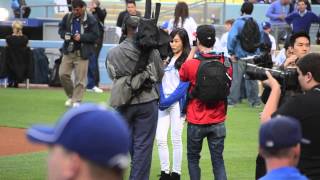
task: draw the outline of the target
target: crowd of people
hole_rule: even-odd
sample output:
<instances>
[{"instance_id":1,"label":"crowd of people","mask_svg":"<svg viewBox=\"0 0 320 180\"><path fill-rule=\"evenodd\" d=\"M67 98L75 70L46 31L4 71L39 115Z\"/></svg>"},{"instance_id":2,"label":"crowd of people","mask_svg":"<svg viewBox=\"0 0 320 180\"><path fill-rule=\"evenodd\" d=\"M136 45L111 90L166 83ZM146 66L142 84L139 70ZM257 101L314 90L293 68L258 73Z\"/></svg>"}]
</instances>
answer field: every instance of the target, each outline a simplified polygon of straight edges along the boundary
<instances>
[{"instance_id":1,"label":"crowd of people","mask_svg":"<svg viewBox=\"0 0 320 180\"><path fill-rule=\"evenodd\" d=\"M320 102L320 53L310 53L310 42L309 31L312 23L319 23L319 17L313 13L309 2L305 0L298 0L294 2L287 0L275 0L269 7L266 15L271 21L259 24L252 14L255 5L250 1L244 2L241 7L239 17L225 21L225 32L221 38L217 37L214 25L198 25L190 15L187 3L178 1L173 18L163 23L160 28L166 32L169 40L167 57L160 56L159 50L154 47L146 53L137 43L142 14L137 10L135 0L126 0L126 10L120 13L116 25L122 29L122 35L119 44L108 51L106 62L107 73L113 82L110 104L119 114L104 109L95 105L81 104L84 93L87 88L98 92L99 78L97 59L103 42L104 28L103 23L107 13L100 5L99 0L92 0L88 6L83 0L71 0L71 12L65 15L59 25L59 35L64 41L62 49L63 56L59 71L60 80L67 97L65 105L72 108L61 118L54 130L50 131L44 128L32 127L27 134L31 141L49 144L49 177L77 179L81 176L91 180L99 176L108 179L123 179L125 169L128 165L128 152L131 157L129 180L149 180L154 138L156 142L160 161L159 180L179 180L182 173L188 173L191 180L201 180L200 157L203 140L207 139L211 157L212 172L216 180L227 180L223 154L228 108L235 108L246 97L251 108L264 106L260 116L261 124L259 135L259 152L256 163L256 179L320 179L320 143L317 133L320 115L318 109ZM188 172L181 172L183 152L182 134L185 120L187 124L187 156ZM263 66L262 73L255 78L246 74L248 65L257 69ZM11 47L10 38L24 38L16 22L14 34L6 40ZM263 82L265 88L260 98L257 78ZM276 42L284 40L284 48L277 54ZM169 153L168 142L169 128L173 152ZM258 56L262 56L262 66L253 59ZM281 33L277 38L271 35L274 29ZM141 66L141 58L144 54L148 55L145 62ZM87 142L88 146L81 146L80 140ZM74 82L70 77L74 70ZM281 76L273 72L282 72ZM171 164L169 154L173 156ZM60 163L64 166L58 167Z\"/></svg>"}]
</instances>

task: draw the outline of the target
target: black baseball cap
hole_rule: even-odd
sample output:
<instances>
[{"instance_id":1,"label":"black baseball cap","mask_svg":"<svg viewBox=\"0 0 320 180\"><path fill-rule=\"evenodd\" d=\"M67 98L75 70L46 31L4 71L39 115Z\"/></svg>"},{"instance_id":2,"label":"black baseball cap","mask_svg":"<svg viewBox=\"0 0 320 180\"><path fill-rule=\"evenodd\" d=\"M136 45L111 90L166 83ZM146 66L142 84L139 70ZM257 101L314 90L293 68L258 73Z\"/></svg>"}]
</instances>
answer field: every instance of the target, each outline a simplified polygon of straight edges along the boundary
<instances>
[{"instance_id":1,"label":"black baseball cap","mask_svg":"<svg viewBox=\"0 0 320 180\"><path fill-rule=\"evenodd\" d=\"M215 30L213 26L211 25L200 25L199 27L198 25L196 32L196 36L200 43L202 45L209 48L213 47L213 46L215 42Z\"/></svg>"}]
</instances>

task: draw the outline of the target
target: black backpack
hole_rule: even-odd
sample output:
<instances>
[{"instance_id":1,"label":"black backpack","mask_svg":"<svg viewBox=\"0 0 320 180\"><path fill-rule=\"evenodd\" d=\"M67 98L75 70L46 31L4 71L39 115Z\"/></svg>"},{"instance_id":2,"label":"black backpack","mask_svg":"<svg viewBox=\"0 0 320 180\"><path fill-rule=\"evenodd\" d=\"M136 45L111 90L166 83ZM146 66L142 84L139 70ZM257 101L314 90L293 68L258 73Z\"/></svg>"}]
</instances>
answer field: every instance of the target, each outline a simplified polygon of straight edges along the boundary
<instances>
[{"instance_id":1,"label":"black backpack","mask_svg":"<svg viewBox=\"0 0 320 180\"><path fill-rule=\"evenodd\" d=\"M60 81L59 72L60 65L62 60L62 56L60 57L59 58L55 60L53 68L50 72L49 77L49 81L48 85L52 87L60 87L62 86Z\"/></svg>"},{"instance_id":2,"label":"black backpack","mask_svg":"<svg viewBox=\"0 0 320 180\"><path fill-rule=\"evenodd\" d=\"M253 53L259 48L260 44L260 40L261 34L260 36L260 31L259 27L257 23L254 19L250 17L251 18L243 18L242 20L246 21L245 22L243 28L240 33L239 36L240 44L243 50L244 50L250 53Z\"/></svg>"},{"instance_id":3,"label":"black backpack","mask_svg":"<svg viewBox=\"0 0 320 180\"><path fill-rule=\"evenodd\" d=\"M231 82L231 78L228 76L227 71L228 67L225 66L225 59L223 53L218 55L214 55L214 57L206 58L200 56L199 60L201 61L197 71L196 83L194 88L189 95L190 98L196 98L207 104L211 104L220 101L225 100L229 94L229 90Z\"/></svg>"}]
</instances>

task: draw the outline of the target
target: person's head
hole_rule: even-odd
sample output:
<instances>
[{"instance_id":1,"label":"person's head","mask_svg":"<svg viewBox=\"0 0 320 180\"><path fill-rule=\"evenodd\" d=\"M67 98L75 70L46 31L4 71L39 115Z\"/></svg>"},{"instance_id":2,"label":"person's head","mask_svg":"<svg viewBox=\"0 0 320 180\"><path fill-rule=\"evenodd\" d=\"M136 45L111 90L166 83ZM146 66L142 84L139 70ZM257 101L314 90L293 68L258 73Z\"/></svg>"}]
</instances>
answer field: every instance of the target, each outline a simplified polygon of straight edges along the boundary
<instances>
[{"instance_id":1,"label":"person's head","mask_svg":"<svg viewBox=\"0 0 320 180\"><path fill-rule=\"evenodd\" d=\"M291 3L291 0L280 0L281 4L283 5L287 5Z\"/></svg>"},{"instance_id":2,"label":"person's head","mask_svg":"<svg viewBox=\"0 0 320 180\"><path fill-rule=\"evenodd\" d=\"M297 3L297 8L299 12L304 12L306 10L307 6L306 0L298 0Z\"/></svg>"},{"instance_id":3,"label":"person's head","mask_svg":"<svg viewBox=\"0 0 320 180\"><path fill-rule=\"evenodd\" d=\"M190 46L188 34L186 30L182 28L175 28L170 34L170 45L173 56L179 56L176 61L175 63L175 67L176 69L180 69L181 66L186 59L190 51Z\"/></svg>"},{"instance_id":4,"label":"person's head","mask_svg":"<svg viewBox=\"0 0 320 180\"><path fill-rule=\"evenodd\" d=\"M269 34L271 31L271 24L269 22L265 21L266 22L262 22L262 26L264 31Z\"/></svg>"},{"instance_id":5,"label":"person's head","mask_svg":"<svg viewBox=\"0 0 320 180\"><path fill-rule=\"evenodd\" d=\"M271 119L261 125L259 132L259 150L261 154L266 160L268 167L268 163L273 160L282 160L287 163L285 166L296 166L299 160L300 154L300 143L302 140L302 133L301 128L299 123L296 119L289 117L282 116L278 116Z\"/></svg>"},{"instance_id":6,"label":"person's head","mask_svg":"<svg viewBox=\"0 0 320 180\"><path fill-rule=\"evenodd\" d=\"M320 84L320 54L318 53L309 53L301 58L297 63L298 78L301 88L306 91L311 89L315 86L319 84Z\"/></svg>"},{"instance_id":7,"label":"person's head","mask_svg":"<svg viewBox=\"0 0 320 180\"><path fill-rule=\"evenodd\" d=\"M186 2L181 1L177 3L175 8L174 15L174 26L177 27L179 22L180 20L182 25L183 25L185 21L185 19L189 17L189 10L188 6Z\"/></svg>"},{"instance_id":8,"label":"person's head","mask_svg":"<svg viewBox=\"0 0 320 180\"><path fill-rule=\"evenodd\" d=\"M127 37L132 37L136 32L138 25L139 25L140 17L136 16L126 15L128 16L125 16L123 24L123 33L126 34Z\"/></svg>"},{"instance_id":9,"label":"person's head","mask_svg":"<svg viewBox=\"0 0 320 180\"><path fill-rule=\"evenodd\" d=\"M54 128L41 125L35 125L28 129L27 134L28 139L33 142L45 144L49 146L48 163L48 179L79 179L79 177L90 180L99 178L104 179L117 180L121 180L128 165L129 135L128 129L126 124L120 115L101 106L90 104L84 104L76 108L72 108L63 115L57 123Z\"/></svg>"},{"instance_id":10,"label":"person's head","mask_svg":"<svg viewBox=\"0 0 320 180\"><path fill-rule=\"evenodd\" d=\"M91 0L88 5L89 9L89 10L93 11L95 8L100 7L100 1L98 0Z\"/></svg>"},{"instance_id":11,"label":"person's head","mask_svg":"<svg viewBox=\"0 0 320 180\"><path fill-rule=\"evenodd\" d=\"M251 2L244 2L241 7L241 14L243 15L247 14L245 15L251 15L253 11L254 6L253 5Z\"/></svg>"},{"instance_id":12,"label":"person's head","mask_svg":"<svg viewBox=\"0 0 320 180\"><path fill-rule=\"evenodd\" d=\"M285 54L286 58L291 57L289 56L293 55L293 49L290 44L290 36L288 39L287 37L284 43Z\"/></svg>"},{"instance_id":13,"label":"person's head","mask_svg":"<svg viewBox=\"0 0 320 180\"><path fill-rule=\"evenodd\" d=\"M126 0L126 8L127 12L131 15L137 15L136 6L135 0Z\"/></svg>"},{"instance_id":14,"label":"person's head","mask_svg":"<svg viewBox=\"0 0 320 180\"><path fill-rule=\"evenodd\" d=\"M85 11L86 3L82 0L72 0L71 4L72 6L72 13L75 15L73 16L80 17L85 13Z\"/></svg>"},{"instance_id":15,"label":"person's head","mask_svg":"<svg viewBox=\"0 0 320 180\"><path fill-rule=\"evenodd\" d=\"M22 28L23 30L23 25L21 21L13 21L12 26L12 28L13 34L18 35L23 35Z\"/></svg>"},{"instance_id":16,"label":"person's head","mask_svg":"<svg viewBox=\"0 0 320 180\"><path fill-rule=\"evenodd\" d=\"M224 22L224 27L227 33L228 32L230 31L233 24L235 20L233 19L229 19Z\"/></svg>"},{"instance_id":17,"label":"person's head","mask_svg":"<svg viewBox=\"0 0 320 180\"><path fill-rule=\"evenodd\" d=\"M299 59L308 53L309 53L310 49L310 37L307 33L303 32L299 32L294 34L290 37L290 45L292 48L294 56L295 54Z\"/></svg>"},{"instance_id":18,"label":"person's head","mask_svg":"<svg viewBox=\"0 0 320 180\"><path fill-rule=\"evenodd\" d=\"M196 31L197 45L200 51L203 48L212 48L214 46L215 40L215 30L213 26L211 25L202 25L198 26Z\"/></svg>"}]
</instances>

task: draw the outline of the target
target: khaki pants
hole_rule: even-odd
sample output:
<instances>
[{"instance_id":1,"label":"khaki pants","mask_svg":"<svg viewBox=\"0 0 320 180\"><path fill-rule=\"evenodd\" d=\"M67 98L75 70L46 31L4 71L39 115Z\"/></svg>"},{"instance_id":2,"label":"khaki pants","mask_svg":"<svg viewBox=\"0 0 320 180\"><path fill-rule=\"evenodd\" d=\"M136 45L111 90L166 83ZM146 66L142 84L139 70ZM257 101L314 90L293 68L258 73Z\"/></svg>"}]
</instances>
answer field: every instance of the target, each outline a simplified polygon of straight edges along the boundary
<instances>
[{"instance_id":1,"label":"khaki pants","mask_svg":"<svg viewBox=\"0 0 320 180\"><path fill-rule=\"evenodd\" d=\"M88 65L88 60L82 59L79 55L79 53L70 53L67 55L63 55L62 61L60 66L59 73L61 83L67 96L72 99L72 102L79 102L82 100L83 96L86 86L87 77ZM75 80L74 85L71 79L71 74L74 69Z\"/></svg>"}]
</instances>

